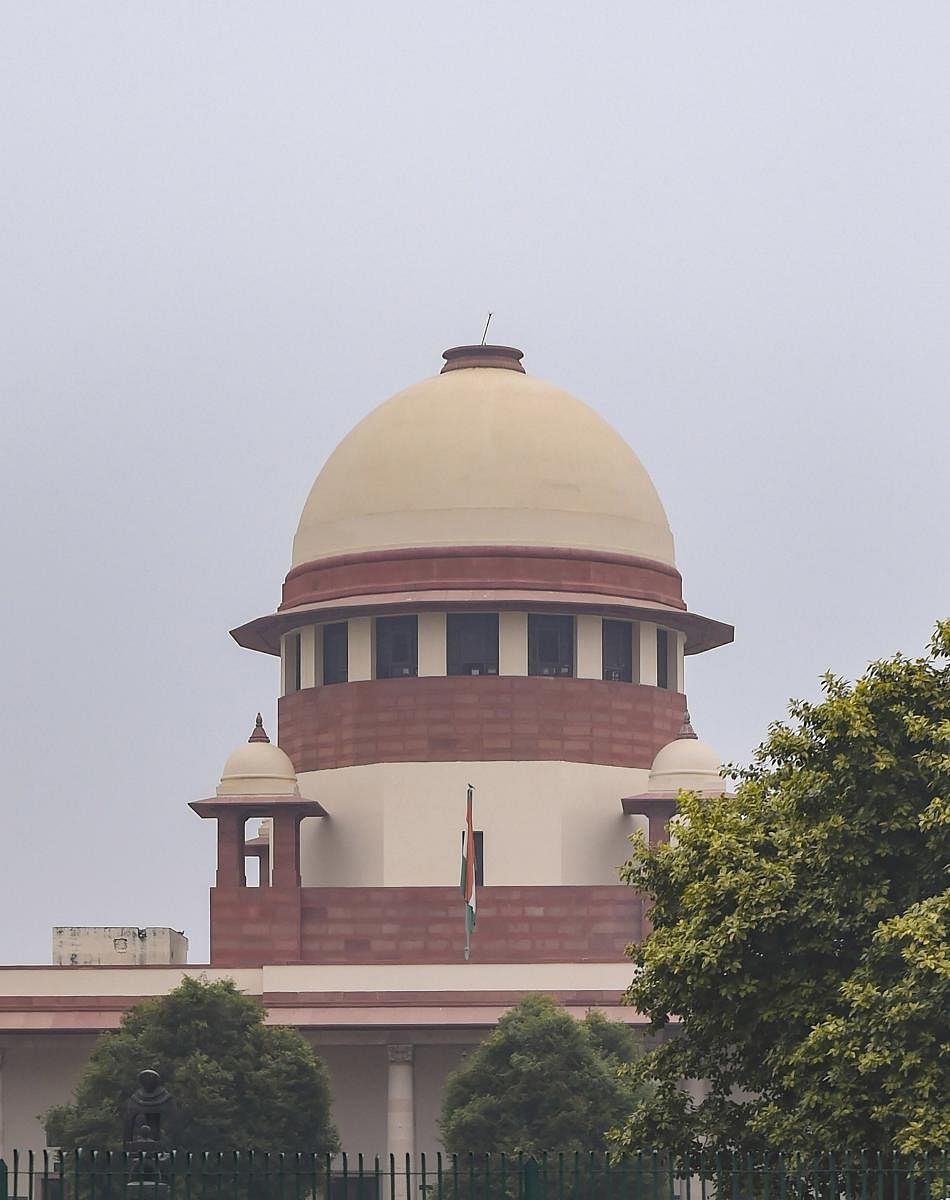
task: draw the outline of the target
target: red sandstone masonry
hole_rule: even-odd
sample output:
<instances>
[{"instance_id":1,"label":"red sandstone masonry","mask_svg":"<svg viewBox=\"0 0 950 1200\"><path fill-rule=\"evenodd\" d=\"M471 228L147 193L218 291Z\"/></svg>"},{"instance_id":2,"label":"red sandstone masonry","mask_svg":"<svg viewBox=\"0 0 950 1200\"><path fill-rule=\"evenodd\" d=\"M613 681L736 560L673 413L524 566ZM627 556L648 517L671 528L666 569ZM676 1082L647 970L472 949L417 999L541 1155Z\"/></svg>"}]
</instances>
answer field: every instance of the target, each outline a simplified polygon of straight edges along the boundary
<instances>
[{"instance_id":1,"label":"red sandstone masonry","mask_svg":"<svg viewBox=\"0 0 950 1200\"><path fill-rule=\"evenodd\" d=\"M457 888L347 888L319 887L284 893L283 904L270 904L271 889L212 889L212 964L216 966L255 966L267 962L301 962L317 964L450 963L461 961L461 910ZM584 886L488 887L479 890L478 926L471 945L473 962L623 962L625 945L640 939L644 932L643 900L634 890L619 885ZM290 910L292 895L299 898L299 925ZM299 958L293 958L297 928L299 932Z\"/></svg>"},{"instance_id":2,"label":"red sandstone masonry","mask_svg":"<svg viewBox=\"0 0 950 1200\"><path fill-rule=\"evenodd\" d=\"M469 546L369 552L336 556L303 564L290 571L284 583L281 611L305 604L345 599L353 596L459 588L535 590L599 594L645 600L683 609L681 576L673 567L648 559L614 553L533 547L489 547Z\"/></svg>"},{"instance_id":3,"label":"red sandstone masonry","mask_svg":"<svg viewBox=\"0 0 950 1200\"><path fill-rule=\"evenodd\" d=\"M499 676L455 676L363 681L307 689L282 697L279 702L279 742L299 772L380 762L427 761L517 761L562 760L649 769L657 750L674 738L684 718L685 696L654 687L597 680Z\"/></svg>"}]
</instances>

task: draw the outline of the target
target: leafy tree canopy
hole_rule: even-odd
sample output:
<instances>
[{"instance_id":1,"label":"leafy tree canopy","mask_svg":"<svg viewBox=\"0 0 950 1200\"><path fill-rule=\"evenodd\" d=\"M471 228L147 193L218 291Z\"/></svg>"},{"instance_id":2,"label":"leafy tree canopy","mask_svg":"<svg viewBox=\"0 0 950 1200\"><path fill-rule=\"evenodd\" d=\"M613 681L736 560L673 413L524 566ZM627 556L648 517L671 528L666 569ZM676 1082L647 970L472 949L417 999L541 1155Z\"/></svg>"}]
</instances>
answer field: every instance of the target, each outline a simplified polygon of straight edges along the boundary
<instances>
[{"instance_id":1,"label":"leafy tree canopy","mask_svg":"<svg viewBox=\"0 0 950 1200\"><path fill-rule=\"evenodd\" d=\"M624 1025L607 1020L601 1013L590 1013L582 1022L574 1019L548 995L528 995L502 1018L493 1032L471 1053L445 1084L440 1125L444 1145L449 1151L483 1153L499 1151L535 1153L547 1150L592 1150L605 1147L607 1131L628 1116L636 1099L631 1083L620 1077L618 1067L635 1059L640 1052L638 1037Z\"/></svg>"},{"instance_id":2,"label":"leafy tree canopy","mask_svg":"<svg viewBox=\"0 0 950 1200\"><path fill-rule=\"evenodd\" d=\"M69 1148L120 1149L125 1101L134 1089L139 1070L156 1069L178 1103L177 1147L187 1150L250 1149L324 1153L338 1149L338 1136L331 1118L331 1092L328 1071L303 1037L294 1029L263 1024L264 1011L257 1001L239 992L232 980L207 983L186 976L179 987L164 997L146 1000L125 1012L119 1031L102 1033L80 1078L72 1103L50 1108L43 1118L49 1144Z\"/></svg>"},{"instance_id":3,"label":"leafy tree canopy","mask_svg":"<svg viewBox=\"0 0 950 1200\"><path fill-rule=\"evenodd\" d=\"M948 945L950 826L950 622L939 623L928 657L875 662L853 686L828 674L820 703L793 702L788 723L774 723L749 770L736 771L736 795L710 801L684 796L676 843L650 850L639 840L623 876L654 898L652 936L630 952L637 969L625 999L650 1016L654 1031L681 1020L681 1033L652 1050L634 1070L634 1077L655 1082L616 1140L621 1147L671 1143L681 1150L701 1139L718 1148L926 1150L950 1144L950 949ZM710 1092L698 1107L675 1084L685 1078L709 1080Z\"/></svg>"}]
</instances>

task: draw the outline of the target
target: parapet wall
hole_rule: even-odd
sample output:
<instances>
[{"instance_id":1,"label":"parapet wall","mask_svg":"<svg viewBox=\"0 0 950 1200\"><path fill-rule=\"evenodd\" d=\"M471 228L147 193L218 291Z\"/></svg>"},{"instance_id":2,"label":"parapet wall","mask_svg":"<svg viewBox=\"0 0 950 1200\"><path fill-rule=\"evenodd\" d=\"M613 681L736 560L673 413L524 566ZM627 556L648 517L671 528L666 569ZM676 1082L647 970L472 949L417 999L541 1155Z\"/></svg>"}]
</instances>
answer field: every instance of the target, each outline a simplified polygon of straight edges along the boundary
<instances>
[{"instance_id":1,"label":"parapet wall","mask_svg":"<svg viewBox=\"0 0 950 1200\"><path fill-rule=\"evenodd\" d=\"M313 887L297 889L255 888L211 889L212 964L216 966L252 966L276 962L321 964L456 963L462 959L463 909L457 887ZM472 939L473 963L622 962L626 945L644 937L644 901L635 890L619 885L591 886L485 887L478 890L478 924Z\"/></svg>"}]
</instances>

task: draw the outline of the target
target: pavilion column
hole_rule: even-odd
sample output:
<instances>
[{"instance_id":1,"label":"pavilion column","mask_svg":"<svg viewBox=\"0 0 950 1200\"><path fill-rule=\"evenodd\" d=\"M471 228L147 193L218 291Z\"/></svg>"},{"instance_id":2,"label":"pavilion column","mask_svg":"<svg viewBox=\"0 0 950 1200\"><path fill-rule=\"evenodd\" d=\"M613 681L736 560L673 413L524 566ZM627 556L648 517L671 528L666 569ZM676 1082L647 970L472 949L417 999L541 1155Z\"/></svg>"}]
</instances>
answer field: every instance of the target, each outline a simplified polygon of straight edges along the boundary
<instances>
[{"instance_id":1,"label":"pavilion column","mask_svg":"<svg viewBox=\"0 0 950 1200\"><path fill-rule=\"evenodd\" d=\"M216 887L244 887L246 883L244 860L245 848L244 830L246 817L243 812L231 812L221 811L217 814L217 831L218 835Z\"/></svg>"},{"instance_id":2,"label":"pavilion column","mask_svg":"<svg viewBox=\"0 0 950 1200\"><path fill-rule=\"evenodd\" d=\"M400 1200L413 1200L407 1192L405 1167L406 1155L414 1155L414 1095L413 1046L409 1044L389 1044L388 1048L387 1139L388 1152L394 1157L396 1194Z\"/></svg>"},{"instance_id":3,"label":"pavilion column","mask_svg":"<svg viewBox=\"0 0 950 1200\"><path fill-rule=\"evenodd\" d=\"M265 845L246 848L245 853L245 857L253 857L258 860L259 868L259 887L269 887L271 882L270 877L270 862L269 847Z\"/></svg>"},{"instance_id":4,"label":"pavilion column","mask_svg":"<svg viewBox=\"0 0 950 1200\"><path fill-rule=\"evenodd\" d=\"M262 846L258 852L259 868L259 887L271 887L270 850L269 846Z\"/></svg>"},{"instance_id":5,"label":"pavilion column","mask_svg":"<svg viewBox=\"0 0 950 1200\"><path fill-rule=\"evenodd\" d=\"M272 837L273 867L272 872L272 887L297 888L301 887L300 864L300 845L299 830L301 818L300 813L279 811L273 814Z\"/></svg>"},{"instance_id":6,"label":"pavilion column","mask_svg":"<svg viewBox=\"0 0 950 1200\"><path fill-rule=\"evenodd\" d=\"M677 809L677 803L673 802L668 805L658 806L648 813L648 837L649 845L653 847L660 843L669 841L669 823Z\"/></svg>"}]
</instances>

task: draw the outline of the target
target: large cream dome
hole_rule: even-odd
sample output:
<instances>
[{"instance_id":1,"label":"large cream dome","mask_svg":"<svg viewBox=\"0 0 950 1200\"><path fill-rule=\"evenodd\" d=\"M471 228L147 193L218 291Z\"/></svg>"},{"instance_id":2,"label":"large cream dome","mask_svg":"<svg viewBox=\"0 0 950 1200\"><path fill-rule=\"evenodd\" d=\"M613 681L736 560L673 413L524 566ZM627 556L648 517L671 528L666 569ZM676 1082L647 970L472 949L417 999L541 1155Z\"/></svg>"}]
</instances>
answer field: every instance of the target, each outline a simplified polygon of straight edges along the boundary
<instances>
[{"instance_id":1,"label":"large cream dome","mask_svg":"<svg viewBox=\"0 0 950 1200\"><path fill-rule=\"evenodd\" d=\"M591 409L565 391L521 373L519 352L482 346L470 366L457 366L400 392L374 410L345 437L320 472L307 499L294 541L293 566L334 555L412 547L516 545L572 548L636 555L674 566L673 540L661 501L642 463L618 433Z\"/></svg>"}]
</instances>

